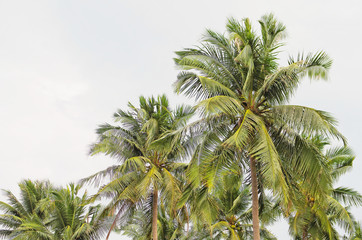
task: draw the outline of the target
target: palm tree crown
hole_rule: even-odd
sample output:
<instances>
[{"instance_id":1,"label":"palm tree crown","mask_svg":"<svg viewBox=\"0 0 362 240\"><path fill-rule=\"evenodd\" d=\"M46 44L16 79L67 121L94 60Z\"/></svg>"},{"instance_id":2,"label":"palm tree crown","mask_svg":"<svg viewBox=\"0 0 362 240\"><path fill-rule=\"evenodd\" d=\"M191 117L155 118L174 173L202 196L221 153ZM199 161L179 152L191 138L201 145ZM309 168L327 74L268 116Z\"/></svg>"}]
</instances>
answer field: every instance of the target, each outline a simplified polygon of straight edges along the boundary
<instances>
[{"instance_id":1,"label":"palm tree crown","mask_svg":"<svg viewBox=\"0 0 362 240\"><path fill-rule=\"evenodd\" d=\"M0 230L0 238L26 240L26 239L35 240L79 240L100 239L108 228L107 219L102 213L100 206L90 206L90 199L85 193L80 197L78 193L80 187L71 184L65 189L52 187L49 182L24 180L19 185L21 199L16 198L10 191L4 191L8 199L8 203L4 202L0 202L0 206L3 213L0 216L0 225L4 228Z\"/></svg>"},{"instance_id":2,"label":"palm tree crown","mask_svg":"<svg viewBox=\"0 0 362 240\"><path fill-rule=\"evenodd\" d=\"M107 196L112 198L110 205L118 209L118 218L125 219L129 216L133 216L132 209L139 208L145 209L152 225L152 229L147 236L157 239L157 220L159 193L162 200L169 203L169 211L171 216L175 215L175 207L180 191L177 173L184 168L186 164L182 162L189 148L190 136L175 133L184 126L193 113L192 107L181 106L171 111L166 95L162 95L157 98L149 98L139 97L139 108L129 103L129 111L118 110L114 115L116 122L120 122L120 126L113 126L109 124L102 125L97 131L100 140L91 149L92 154L105 153L118 159L120 164L98 173L83 181L96 181L105 176L110 176L111 181L99 190L98 197Z\"/></svg>"},{"instance_id":3,"label":"palm tree crown","mask_svg":"<svg viewBox=\"0 0 362 240\"><path fill-rule=\"evenodd\" d=\"M50 233L47 227L47 223L49 216L49 200L52 187L49 182L43 182L37 181L33 182L29 180L25 180L19 183L20 193L21 198L17 198L11 191L4 191L5 195L7 196L8 202L0 202L0 209L4 212L0 216L0 225L4 228L0 230L0 237L10 239L49 239L46 235L41 234L40 232L45 232ZM32 226L37 225L40 231L36 231Z\"/></svg>"},{"instance_id":4,"label":"palm tree crown","mask_svg":"<svg viewBox=\"0 0 362 240\"><path fill-rule=\"evenodd\" d=\"M336 188L332 185L336 184L340 176L350 169L355 158L351 150L347 146L330 148L326 150L326 146L330 145L329 141L319 135L310 140L324 153L327 172L324 173L330 175L332 180L330 185L326 186L327 190L314 196L305 185L299 183L305 181L299 176L294 177L293 185L296 189L293 201L294 203L294 212L289 216L290 224L290 233L297 239L339 239L339 235L336 227L337 225L347 232L353 232L355 227L353 221L353 217L348 210L351 206L362 206L362 196L356 191L347 187L338 187ZM314 182L308 182L309 186L315 184Z\"/></svg>"}]
</instances>

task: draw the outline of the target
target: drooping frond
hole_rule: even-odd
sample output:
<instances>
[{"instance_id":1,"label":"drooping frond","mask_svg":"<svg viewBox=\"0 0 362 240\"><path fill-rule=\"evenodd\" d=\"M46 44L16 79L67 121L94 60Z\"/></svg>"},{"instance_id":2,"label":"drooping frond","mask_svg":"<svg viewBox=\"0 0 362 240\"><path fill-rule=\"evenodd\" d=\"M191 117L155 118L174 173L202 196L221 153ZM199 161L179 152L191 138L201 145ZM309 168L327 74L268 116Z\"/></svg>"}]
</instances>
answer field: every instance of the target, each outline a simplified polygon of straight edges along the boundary
<instances>
[{"instance_id":1,"label":"drooping frond","mask_svg":"<svg viewBox=\"0 0 362 240\"><path fill-rule=\"evenodd\" d=\"M304 134L308 136L322 135L324 134L332 136L342 140L345 144L347 139L335 128L336 120L328 113L320 110L316 110L312 108L294 105L281 105L279 106L274 106L271 110L273 117L278 124L288 124L288 126L294 129L301 134Z\"/></svg>"},{"instance_id":2,"label":"drooping frond","mask_svg":"<svg viewBox=\"0 0 362 240\"><path fill-rule=\"evenodd\" d=\"M225 145L237 146L235 147L240 148L241 148L247 145L252 138L255 133L259 120L257 116L249 110L246 110L244 116L243 114L243 118L241 118L237 127L237 129L233 135L225 141Z\"/></svg>"},{"instance_id":3,"label":"drooping frond","mask_svg":"<svg viewBox=\"0 0 362 240\"><path fill-rule=\"evenodd\" d=\"M285 203L287 203L289 199L288 187L282 170L282 166L280 158L276 148L271 137L270 136L267 128L262 121L259 120L257 123L257 136L254 141L255 141L255 145L252 146L250 150L250 155L254 158L258 160L262 165L261 169L262 177L267 185L278 192L282 193L282 195Z\"/></svg>"}]
</instances>

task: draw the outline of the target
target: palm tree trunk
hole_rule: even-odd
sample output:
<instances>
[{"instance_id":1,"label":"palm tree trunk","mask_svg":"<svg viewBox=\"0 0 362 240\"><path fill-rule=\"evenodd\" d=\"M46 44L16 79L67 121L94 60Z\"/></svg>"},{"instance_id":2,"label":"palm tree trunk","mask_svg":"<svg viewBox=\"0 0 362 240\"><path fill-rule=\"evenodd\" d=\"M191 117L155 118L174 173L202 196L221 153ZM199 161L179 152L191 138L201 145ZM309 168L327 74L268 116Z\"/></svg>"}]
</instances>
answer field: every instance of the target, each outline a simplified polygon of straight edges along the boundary
<instances>
[{"instance_id":1,"label":"palm tree trunk","mask_svg":"<svg viewBox=\"0 0 362 240\"><path fill-rule=\"evenodd\" d=\"M156 186L154 186L153 195L152 212L152 238L153 240L157 240L158 239L157 228L158 212L157 207L158 209L158 191Z\"/></svg>"},{"instance_id":2,"label":"palm tree trunk","mask_svg":"<svg viewBox=\"0 0 362 240\"><path fill-rule=\"evenodd\" d=\"M253 230L253 236L254 240L260 240L260 235L259 218L259 214L258 195L258 187L256 169L256 163L254 158L250 156L251 181L252 185L252 210Z\"/></svg>"},{"instance_id":3,"label":"palm tree trunk","mask_svg":"<svg viewBox=\"0 0 362 240\"><path fill-rule=\"evenodd\" d=\"M106 240L108 240L112 231L114 228L118 219L119 219L119 217L123 209L121 208L118 212L111 226L111 228L110 228L106 237Z\"/></svg>"},{"instance_id":4,"label":"palm tree trunk","mask_svg":"<svg viewBox=\"0 0 362 240\"><path fill-rule=\"evenodd\" d=\"M302 240L308 240L308 232L306 226L303 230L303 233Z\"/></svg>"}]
</instances>

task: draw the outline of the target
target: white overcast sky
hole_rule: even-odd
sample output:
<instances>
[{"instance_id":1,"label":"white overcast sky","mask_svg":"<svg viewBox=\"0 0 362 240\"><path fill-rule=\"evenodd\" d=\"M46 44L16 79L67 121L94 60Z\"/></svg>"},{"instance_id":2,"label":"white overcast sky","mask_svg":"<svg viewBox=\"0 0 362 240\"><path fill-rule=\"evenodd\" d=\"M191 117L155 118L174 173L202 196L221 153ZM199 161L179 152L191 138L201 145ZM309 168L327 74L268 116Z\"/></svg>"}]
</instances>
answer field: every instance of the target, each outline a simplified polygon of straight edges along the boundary
<instances>
[{"instance_id":1,"label":"white overcast sky","mask_svg":"<svg viewBox=\"0 0 362 240\"><path fill-rule=\"evenodd\" d=\"M243 18L249 17L257 27L256 20L266 13L272 12L287 26L288 32L287 44L281 57L281 63L285 64L289 53L325 50L334 60L329 82L306 82L298 90L292 102L331 112L339 121L339 129L347 137L356 154L354 170L343 177L340 184L354 188L362 192L362 151L361 147L362 133L362 81L360 72L362 51L362 4L360 0L331 1L315 0L239 1L187 0L180 1L168 0L69 1L65 0L52 1L0 0L0 122L1 129L0 148L0 188L17 192L17 183L22 179L48 179L57 184L65 184L87 176L112 164L112 160L101 157L94 158L87 156L88 147L96 138L94 131L98 124L111 120L111 115L118 108L125 108L128 101L135 102L141 94L147 96L166 93L174 105L185 101L184 97L174 95L171 84L175 81L177 73L173 63L174 51L197 45L206 27L223 33L227 17ZM272 230L282 239L288 239L286 224L278 224ZM354 210L358 220L362 220L362 210Z\"/></svg>"}]
</instances>

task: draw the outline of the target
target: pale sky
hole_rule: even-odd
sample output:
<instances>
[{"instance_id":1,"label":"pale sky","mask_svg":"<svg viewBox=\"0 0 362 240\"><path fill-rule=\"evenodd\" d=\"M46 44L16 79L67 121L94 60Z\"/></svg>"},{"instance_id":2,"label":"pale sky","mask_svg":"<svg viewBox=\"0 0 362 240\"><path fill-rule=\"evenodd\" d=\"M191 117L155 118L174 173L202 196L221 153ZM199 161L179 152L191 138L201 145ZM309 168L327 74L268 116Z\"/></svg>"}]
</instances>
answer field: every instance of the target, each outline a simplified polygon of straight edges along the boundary
<instances>
[{"instance_id":1,"label":"pale sky","mask_svg":"<svg viewBox=\"0 0 362 240\"><path fill-rule=\"evenodd\" d=\"M87 176L114 163L110 158L87 156L88 147L96 138L94 131L98 124L111 121L111 115L119 108L125 108L128 101L135 102L141 94L147 96L166 93L174 106L189 99L174 95L171 84L176 80L177 71L172 60L175 51L198 44L206 27L224 33L227 17L240 18L250 17L255 27L262 14L273 12L287 27L288 32L287 45L283 48L286 52L281 55L281 63L285 64L289 53L294 55L300 51L313 51L324 50L334 59L329 82L311 82L307 79L296 93L292 103L308 106L331 112L339 121L339 130L347 137L356 157L353 171L342 177L340 185L352 187L362 193L362 151L361 147L362 133L362 99L362 80L360 75L362 50L362 4L360 0L331 1L315 0L294 1L290 0L265 1L257 0L252 1L232 0L219 1L209 0L191 0L175 1L171 0L65 1L35 1L1 0L0 5L0 123L2 127L0 143L0 188L16 192L18 182L25 178L36 179L48 179L57 184L65 184ZM289 239L286 224L278 223L272 230L281 239ZM362 221L362 210L357 208L354 212L358 220ZM113 239L123 239L114 234Z\"/></svg>"}]
</instances>

